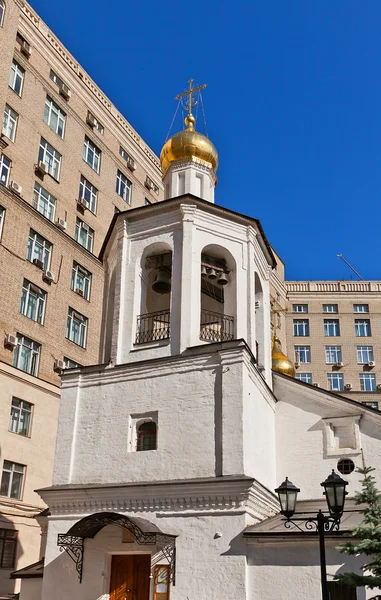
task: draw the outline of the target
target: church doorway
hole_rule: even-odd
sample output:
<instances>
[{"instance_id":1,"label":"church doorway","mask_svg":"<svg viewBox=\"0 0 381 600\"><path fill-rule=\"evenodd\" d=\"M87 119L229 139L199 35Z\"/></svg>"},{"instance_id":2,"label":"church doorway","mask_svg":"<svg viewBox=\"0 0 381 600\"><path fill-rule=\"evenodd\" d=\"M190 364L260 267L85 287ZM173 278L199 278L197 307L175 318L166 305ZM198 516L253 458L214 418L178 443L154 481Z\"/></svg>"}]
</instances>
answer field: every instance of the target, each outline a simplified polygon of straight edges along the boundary
<instances>
[{"instance_id":1,"label":"church doorway","mask_svg":"<svg viewBox=\"0 0 381 600\"><path fill-rule=\"evenodd\" d=\"M147 554L131 554L129 555L113 555L111 565L110 592L109 600L149 600L151 559L151 555Z\"/></svg>"}]
</instances>

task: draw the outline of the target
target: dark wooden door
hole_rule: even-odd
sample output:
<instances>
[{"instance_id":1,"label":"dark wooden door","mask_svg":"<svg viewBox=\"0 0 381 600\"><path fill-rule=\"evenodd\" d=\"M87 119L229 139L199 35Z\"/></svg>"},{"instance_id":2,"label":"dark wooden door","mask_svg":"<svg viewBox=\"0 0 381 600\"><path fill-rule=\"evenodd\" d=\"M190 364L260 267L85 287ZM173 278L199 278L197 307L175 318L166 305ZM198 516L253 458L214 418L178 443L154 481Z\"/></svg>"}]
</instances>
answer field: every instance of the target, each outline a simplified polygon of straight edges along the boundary
<instances>
[{"instance_id":1,"label":"dark wooden door","mask_svg":"<svg viewBox=\"0 0 381 600\"><path fill-rule=\"evenodd\" d=\"M110 590L110 600L149 600L150 566L150 555L145 554L137 555L112 555Z\"/></svg>"}]
</instances>

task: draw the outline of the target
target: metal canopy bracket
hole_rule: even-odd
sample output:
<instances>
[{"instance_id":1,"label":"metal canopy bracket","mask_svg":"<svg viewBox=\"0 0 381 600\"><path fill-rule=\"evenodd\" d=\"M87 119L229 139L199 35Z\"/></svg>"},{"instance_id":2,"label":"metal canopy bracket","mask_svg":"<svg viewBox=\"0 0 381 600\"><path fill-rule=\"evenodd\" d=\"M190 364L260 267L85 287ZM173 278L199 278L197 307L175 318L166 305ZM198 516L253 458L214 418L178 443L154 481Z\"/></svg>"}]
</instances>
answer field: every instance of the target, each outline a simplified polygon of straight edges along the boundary
<instances>
[{"instance_id":1,"label":"metal canopy bracket","mask_svg":"<svg viewBox=\"0 0 381 600\"><path fill-rule=\"evenodd\" d=\"M83 563L84 555L84 542L86 538L94 538L97 533L104 527L108 525L115 525L130 532L138 544L145 545L155 545L168 562L170 569L170 581L175 586L176 546L175 548L176 536L162 533L160 531L148 532L143 531L132 519L116 513L98 513L85 518L77 523L65 534L58 534L58 539L57 544L60 548L60 551L65 551L75 563L80 583L82 582Z\"/></svg>"}]
</instances>

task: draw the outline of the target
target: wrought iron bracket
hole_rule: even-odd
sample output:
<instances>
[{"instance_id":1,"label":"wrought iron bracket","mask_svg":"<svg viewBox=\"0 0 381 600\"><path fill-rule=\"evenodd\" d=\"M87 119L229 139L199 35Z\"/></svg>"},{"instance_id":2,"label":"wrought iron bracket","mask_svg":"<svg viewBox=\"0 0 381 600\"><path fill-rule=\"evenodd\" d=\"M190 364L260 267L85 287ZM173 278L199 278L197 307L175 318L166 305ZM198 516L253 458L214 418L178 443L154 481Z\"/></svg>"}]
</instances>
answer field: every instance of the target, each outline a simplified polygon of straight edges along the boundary
<instances>
[{"instance_id":1,"label":"wrought iron bracket","mask_svg":"<svg viewBox=\"0 0 381 600\"><path fill-rule=\"evenodd\" d=\"M84 546L84 538L65 534L58 534L58 540L57 544L59 547L61 552L64 551L68 554L75 564L80 584L82 581L83 564Z\"/></svg>"},{"instance_id":2,"label":"wrought iron bracket","mask_svg":"<svg viewBox=\"0 0 381 600\"><path fill-rule=\"evenodd\" d=\"M294 517L286 518L284 524L287 529L291 529L292 525L296 527L300 532L304 533L312 531L313 532L318 532L321 526L325 533L330 533L339 529L341 518L339 517L333 517L330 515L325 515L320 509L316 517ZM304 527L299 525L298 523L303 523Z\"/></svg>"}]
</instances>

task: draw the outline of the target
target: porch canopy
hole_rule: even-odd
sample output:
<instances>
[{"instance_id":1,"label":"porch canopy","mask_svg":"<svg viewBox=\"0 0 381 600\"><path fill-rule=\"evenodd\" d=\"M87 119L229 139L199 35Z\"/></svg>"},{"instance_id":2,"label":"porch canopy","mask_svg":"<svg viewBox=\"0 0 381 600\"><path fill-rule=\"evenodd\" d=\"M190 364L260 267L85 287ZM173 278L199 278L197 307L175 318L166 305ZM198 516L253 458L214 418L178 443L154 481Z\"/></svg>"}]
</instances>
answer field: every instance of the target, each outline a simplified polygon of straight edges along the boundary
<instances>
[{"instance_id":1,"label":"porch canopy","mask_svg":"<svg viewBox=\"0 0 381 600\"><path fill-rule=\"evenodd\" d=\"M108 525L115 525L130 532L133 537L138 544L156 546L158 552L168 561L170 568L170 578L173 585L175 584L175 561L176 551L175 542L177 536L162 532L158 527L147 520L139 517L128 517L119 513L109 512L93 513L85 517L76 523L64 534L58 534L58 540L57 544L61 551L66 551L75 564L80 584L82 580L84 553L84 541L88 538L94 538L101 529ZM159 560L153 556L151 562L151 568Z\"/></svg>"}]
</instances>

